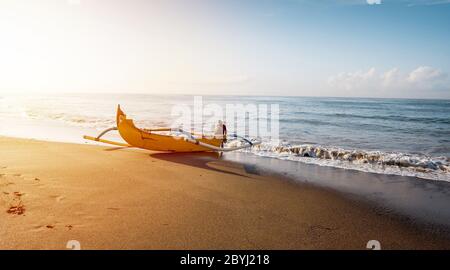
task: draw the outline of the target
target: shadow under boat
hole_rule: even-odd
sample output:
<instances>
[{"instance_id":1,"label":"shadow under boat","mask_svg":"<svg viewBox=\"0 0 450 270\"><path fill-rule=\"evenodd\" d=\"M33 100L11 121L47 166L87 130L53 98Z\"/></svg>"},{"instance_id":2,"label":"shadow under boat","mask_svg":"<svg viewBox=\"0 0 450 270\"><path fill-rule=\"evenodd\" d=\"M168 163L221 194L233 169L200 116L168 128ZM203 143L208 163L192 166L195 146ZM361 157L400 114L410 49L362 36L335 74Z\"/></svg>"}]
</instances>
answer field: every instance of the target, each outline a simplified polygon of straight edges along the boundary
<instances>
[{"instance_id":1,"label":"shadow under boat","mask_svg":"<svg viewBox=\"0 0 450 270\"><path fill-rule=\"evenodd\" d=\"M216 152L199 152L177 153L169 153L159 152L148 154L153 158L157 159L171 162L185 165L193 167L205 169L218 172L250 178L249 175L259 175L259 172L257 171L255 166L247 164L239 164L231 161L221 162L219 167L213 165L219 165L219 161L223 161L221 154ZM236 172L244 168L245 174Z\"/></svg>"}]
</instances>

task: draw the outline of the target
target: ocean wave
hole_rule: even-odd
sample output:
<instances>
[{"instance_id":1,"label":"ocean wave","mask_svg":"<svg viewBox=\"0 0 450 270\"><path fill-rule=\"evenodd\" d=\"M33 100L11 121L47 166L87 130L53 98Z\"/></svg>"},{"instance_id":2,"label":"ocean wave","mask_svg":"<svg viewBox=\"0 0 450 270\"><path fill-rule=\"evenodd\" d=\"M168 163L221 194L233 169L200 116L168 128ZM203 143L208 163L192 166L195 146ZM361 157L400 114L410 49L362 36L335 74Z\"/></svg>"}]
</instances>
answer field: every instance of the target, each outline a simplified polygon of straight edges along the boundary
<instances>
[{"instance_id":1,"label":"ocean wave","mask_svg":"<svg viewBox=\"0 0 450 270\"><path fill-rule=\"evenodd\" d=\"M45 120L58 121L70 126L75 126L88 128L103 129L115 126L116 122L115 118L110 115L103 117L99 116L87 115L83 115L75 113L56 112L52 111L38 110L26 110L25 116L29 119L38 120ZM134 123L139 127L145 128L146 127L154 127L156 128L168 126L170 124L169 121L165 121L160 119L149 119L145 120L137 119Z\"/></svg>"},{"instance_id":2,"label":"ocean wave","mask_svg":"<svg viewBox=\"0 0 450 270\"><path fill-rule=\"evenodd\" d=\"M72 114L65 113L59 112L48 112L40 110L26 110L26 117L30 119L37 120L53 120L60 121L72 126L77 126L97 128L106 128L111 126L115 124L114 119L104 118L92 116Z\"/></svg>"},{"instance_id":3,"label":"ocean wave","mask_svg":"<svg viewBox=\"0 0 450 270\"><path fill-rule=\"evenodd\" d=\"M289 160L312 164L342 168L382 174L390 174L416 177L433 180L450 181L450 158L445 156L437 157L432 157L425 155L407 153L374 151L354 149L347 149L308 144L294 145L287 143L275 143L267 142L256 146L249 150L242 150L259 156Z\"/></svg>"}]
</instances>

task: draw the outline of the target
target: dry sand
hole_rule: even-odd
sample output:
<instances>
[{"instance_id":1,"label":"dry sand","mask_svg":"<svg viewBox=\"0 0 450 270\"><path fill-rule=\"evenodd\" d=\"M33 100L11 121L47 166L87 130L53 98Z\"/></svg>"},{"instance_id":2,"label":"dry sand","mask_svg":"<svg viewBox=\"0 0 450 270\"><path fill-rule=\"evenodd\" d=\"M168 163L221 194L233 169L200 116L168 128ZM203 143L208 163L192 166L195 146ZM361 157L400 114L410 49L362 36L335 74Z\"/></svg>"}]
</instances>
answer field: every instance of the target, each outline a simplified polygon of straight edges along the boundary
<instances>
[{"instance_id":1,"label":"dry sand","mask_svg":"<svg viewBox=\"0 0 450 270\"><path fill-rule=\"evenodd\" d=\"M213 155L185 154L169 154L130 149L48 142L0 137L0 249L65 249L68 240L79 240L82 249L364 249L368 240L375 239L380 241L382 249L450 248L449 241L402 222L395 218L377 213L366 205L333 192L307 185L302 185L246 171L242 165L223 161Z\"/></svg>"}]
</instances>

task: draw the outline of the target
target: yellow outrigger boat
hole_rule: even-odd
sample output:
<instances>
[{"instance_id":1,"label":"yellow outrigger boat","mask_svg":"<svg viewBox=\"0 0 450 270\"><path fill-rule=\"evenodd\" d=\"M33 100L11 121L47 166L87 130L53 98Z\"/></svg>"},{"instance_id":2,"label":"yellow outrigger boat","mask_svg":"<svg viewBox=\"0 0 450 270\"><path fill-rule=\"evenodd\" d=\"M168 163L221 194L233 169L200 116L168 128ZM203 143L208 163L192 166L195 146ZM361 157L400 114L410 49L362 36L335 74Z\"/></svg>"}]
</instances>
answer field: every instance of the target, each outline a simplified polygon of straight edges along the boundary
<instances>
[{"instance_id":1,"label":"yellow outrigger boat","mask_svg":"<svg viewBox=\"0 0 450 270\"><path fill-rule=\"evenodd\" d=\"M166 128L148 129L140 129L135 126L132 119L128 119L125 114L121 109L119 104L117 110L116 123L116 127L109 128L100 133L97 137L87 136L82 136L85 139L125 147L136 147L149 150L171 152L202 152L209 151L222 152L231 151L251 147L260 143L260 141L251 141L243 137L233 134L227 136L227 141L230 138L242 141L242 145L235 147L222 147L224 140L223 136L215 136L207 137L199 136L195 134L187 132L181 129ZM112 141L101 138L104 134L117 129L120 135L126 143ZM158 132L174 132L177 134L161 134Z\"/></svg>"}]
</instances>

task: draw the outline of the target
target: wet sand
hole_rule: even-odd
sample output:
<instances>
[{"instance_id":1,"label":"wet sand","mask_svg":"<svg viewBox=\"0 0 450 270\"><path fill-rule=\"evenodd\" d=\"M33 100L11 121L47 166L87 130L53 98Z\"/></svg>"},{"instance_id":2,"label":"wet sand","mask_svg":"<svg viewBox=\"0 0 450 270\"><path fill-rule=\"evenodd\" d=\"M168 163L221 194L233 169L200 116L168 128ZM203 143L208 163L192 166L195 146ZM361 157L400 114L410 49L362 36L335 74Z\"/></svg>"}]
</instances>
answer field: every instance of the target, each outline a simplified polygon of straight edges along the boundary
<instances>
[{"instance_id":1,"label":"wet sand","mask_svg":"<svg viewBox=\"0 0 450 270\"><path fill-rule=\"evenodd\" d=\"M450 239L450 186L450 182L424 179L415 177L372 173L360 171L323 166L273 158L263 158L247 153L234 152L227 155L226 160L242 163L244 166L255 167L260 173L287 178L299 183L306 183L338 192L344 196L368 203L379 211L392 214L403 219L408 222L423 226L428 230L440 234L445 234Z\"/></svg>"},{"instance_id":2,"label":"wet sand","mask_svg":"<svg viewBox=\"0 0 450 270\"><path fill-rule=\"evenodd\" d=\"M0 249L65 249L68 240L78 240L82 249L365 249L368 240L379 240L382 249L449 249L450 241L389 215L378 212L366 204L331 191L306 184L295 183L264 174L255 167L223 160L214 155L159 153L132 149L48 142L0 137Z\"/></svg>"}]
</instances>

